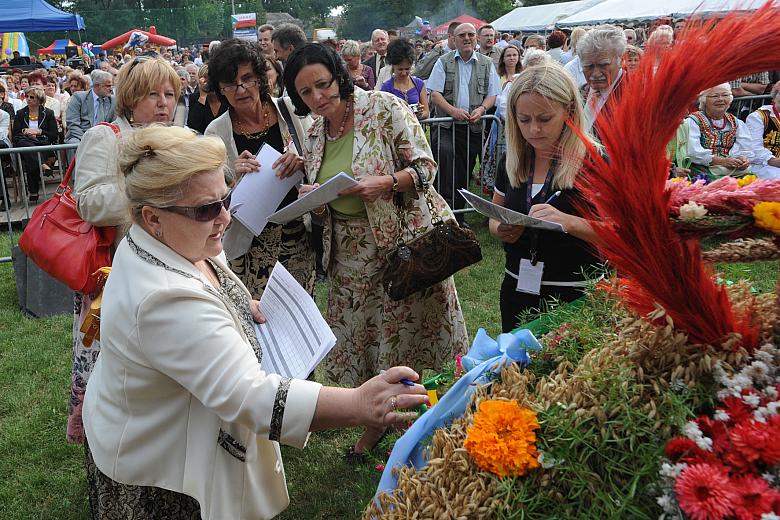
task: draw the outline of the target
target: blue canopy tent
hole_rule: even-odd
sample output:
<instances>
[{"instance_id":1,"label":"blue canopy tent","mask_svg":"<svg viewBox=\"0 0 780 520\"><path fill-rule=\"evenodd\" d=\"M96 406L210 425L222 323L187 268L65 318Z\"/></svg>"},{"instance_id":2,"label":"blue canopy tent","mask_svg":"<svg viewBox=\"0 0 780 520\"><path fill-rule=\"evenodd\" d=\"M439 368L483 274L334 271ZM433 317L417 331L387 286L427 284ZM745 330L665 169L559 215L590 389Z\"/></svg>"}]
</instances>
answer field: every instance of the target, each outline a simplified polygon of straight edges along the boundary
<instances>
[{"instance_id":1,"label":"blue canopy tent","mask_svg":"<svg viewBox=\"0 0 780 520\"><path fill-rule=\"evenodd\" d=\"M79 15L58 10L43 0L5 0L0 2L0 33L9 32L34 32L84 30L85 26L83 18Z\"/></svg>"}]
</instances>

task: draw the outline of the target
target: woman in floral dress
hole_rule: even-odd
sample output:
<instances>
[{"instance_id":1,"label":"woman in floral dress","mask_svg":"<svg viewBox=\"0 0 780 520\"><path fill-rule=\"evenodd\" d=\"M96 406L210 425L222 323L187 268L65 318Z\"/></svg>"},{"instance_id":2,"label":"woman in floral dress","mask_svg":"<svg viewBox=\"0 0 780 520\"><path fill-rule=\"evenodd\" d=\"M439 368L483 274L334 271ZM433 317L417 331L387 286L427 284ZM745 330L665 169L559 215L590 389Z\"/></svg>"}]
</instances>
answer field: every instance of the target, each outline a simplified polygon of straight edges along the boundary
<instances>
[{"instance_id":1,"label":"woman in floral dress","mask_svg":"<svg viewBox=\"0 0 780 520\"><path fill-rule=\"evenodd\" d=\"M399 228L397 214L392 198L397 191L403 195L407 224L405 239L411 238L411 229L429 228L431 216L423 196L416 189L419 175L425 175L431 185L437 167L422 129L410 108L390 93L354 89L349 73L335 53L322 45L308 44L295 51L288 60L284 73L285 85L298 115L313 113L318 116L303 143L308 184L301 187L302 194L343 171L358 179L358 185L345 191L337 200L312 212L313 219L324 224L324 265L330 281L327 318L337 338L337 344L324 362L327 378L340 384L359 385L380 371L397 364L409 366L418 370L439 368L467 346L467 333L452 277L400 301L393 301L384 291L381 280L386 254L395 246ZM383 432L369 430L352 451L359 455L372 447ZM451 210L437 193L431 192L435 205L444 218L452 218Z\"/></svg>"}]
</instances>

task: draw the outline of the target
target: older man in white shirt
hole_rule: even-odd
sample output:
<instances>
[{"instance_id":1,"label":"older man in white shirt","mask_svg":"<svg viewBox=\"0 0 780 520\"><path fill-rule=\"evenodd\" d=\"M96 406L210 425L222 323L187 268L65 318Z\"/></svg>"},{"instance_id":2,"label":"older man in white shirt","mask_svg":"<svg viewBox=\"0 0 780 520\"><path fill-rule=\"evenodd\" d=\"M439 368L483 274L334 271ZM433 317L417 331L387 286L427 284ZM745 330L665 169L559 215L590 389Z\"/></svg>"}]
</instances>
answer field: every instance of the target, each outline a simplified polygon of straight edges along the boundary
<instances>
[{"instance_id":1,"label":"older man in white shirt","mask_svg":"<svg viewBox=\"0 0 780 520\"><path fill-rule=\"evenodd\" d=\"M759 177L765 179L780 179L780 83L776 83L772 91L772 104L762 106L747 117L746 124L750 137L754 156L752 161L751 170Z\"/></svg>"}]
</instances>

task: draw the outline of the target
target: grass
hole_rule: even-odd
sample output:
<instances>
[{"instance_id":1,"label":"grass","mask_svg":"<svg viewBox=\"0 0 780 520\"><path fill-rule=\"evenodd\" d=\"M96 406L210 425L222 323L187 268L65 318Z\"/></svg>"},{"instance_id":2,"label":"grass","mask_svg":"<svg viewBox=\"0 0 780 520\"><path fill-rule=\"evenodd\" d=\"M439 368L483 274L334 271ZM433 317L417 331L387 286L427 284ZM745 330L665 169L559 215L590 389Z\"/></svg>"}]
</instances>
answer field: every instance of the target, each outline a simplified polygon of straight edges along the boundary
<instances>
[{"instance_id":1,"label":"grass","mask_svg":"<svg viewBox=\"0 0 780 520\"><path fill-rule=\"evenodd\" d=\"M82 447L65 444L65 434L71 363L71 317L63 316L31 320L18 310L13 271L10 264L0 264L0 454L0 520L58 519L65 520L87 519L88 509ZM282 447L291 502L289 509L279 517L285 519L357 519L373 495L381 473L373 466L384 461L385 451L391 447L392 440L388 439L375 452L375 458L371 464L356 467L344 464L341 453L358 439L361 431L354 429L314 433L305 451ZM484 260L456 274L456 283L469 333L472 337L478 327L483 327L493 336L500 332L498 293L503 274L503 252L501 246L488 235L484 219L471 213L467 219L482 241ZM737 264L720 269L725 280L750 279L758 291L772 291L777 279L777 262L764 262L750 265ZM10 255L10 239L5 234L0 239L0 256ZM319 286L316 297L322 308L326 297L326 287Z\"/></svg>"}]
</instances>

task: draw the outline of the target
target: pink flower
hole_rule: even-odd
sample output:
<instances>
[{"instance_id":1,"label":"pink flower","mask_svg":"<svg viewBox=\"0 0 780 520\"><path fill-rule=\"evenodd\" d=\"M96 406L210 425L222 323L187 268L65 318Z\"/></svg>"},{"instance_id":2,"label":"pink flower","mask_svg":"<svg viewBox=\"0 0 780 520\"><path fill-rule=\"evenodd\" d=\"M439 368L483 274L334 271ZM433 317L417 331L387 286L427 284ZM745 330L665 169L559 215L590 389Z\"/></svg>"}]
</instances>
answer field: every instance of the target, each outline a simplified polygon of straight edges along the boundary
<instances>
[{"instance_id":1,"label":"pink flower","mask_svg":"<svg viewBox=\"0 0 780 520\"><path fill-rule=\"evenodd\" d=\"M708 463L701 463L688 466L680 475L675 484L675 492L681 508L686 515L692 520L723 520L733 512L731 504L737 497L726 471L722 466Z\"/></svg>"}]
</instances>

